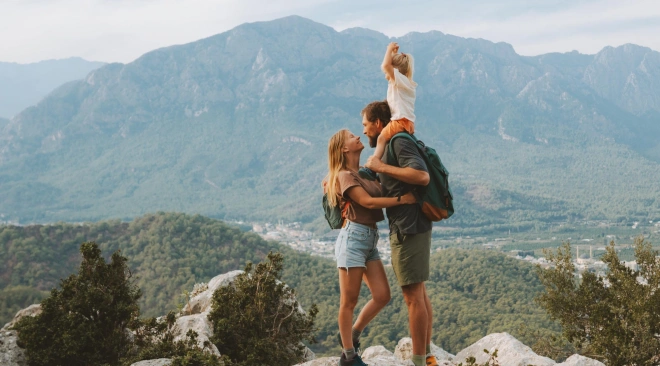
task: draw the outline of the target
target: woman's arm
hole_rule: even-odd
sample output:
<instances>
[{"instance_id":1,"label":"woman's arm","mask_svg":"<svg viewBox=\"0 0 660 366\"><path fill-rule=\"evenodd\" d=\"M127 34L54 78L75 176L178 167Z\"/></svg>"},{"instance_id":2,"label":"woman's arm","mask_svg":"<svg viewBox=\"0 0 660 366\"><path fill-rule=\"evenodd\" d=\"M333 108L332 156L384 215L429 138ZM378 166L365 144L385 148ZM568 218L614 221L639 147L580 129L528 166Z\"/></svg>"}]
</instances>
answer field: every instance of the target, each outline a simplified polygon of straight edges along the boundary
<instances>
[{"instance_id":1,"label":"woman's arm","mask_svg":"<svg viewBox=\"0 0 660 366\"><path fill-rule=\"evenodd\" d=\"M346 195L353 201L363 207L370 209L382 209L404 204L411 204L416 203L416 199L412 193L408 193L402 196L400 200L396 197L372 197L360 186L353 186L346 191Z\"/></svg>"},{"instance_id":2,"label":"woman's arm","mask_svg":"<svg viewBox=\"0 0 660 366\"><path fill-rule=\"evenodd\" d=\"M393 81L395 77L394 74L394 68L392 65L392 56L397 52L399 47L397 43L392 42L388 45L381 67L382 70L385 74L385 76L388 81Z\"/></svg>"}]
</instances>

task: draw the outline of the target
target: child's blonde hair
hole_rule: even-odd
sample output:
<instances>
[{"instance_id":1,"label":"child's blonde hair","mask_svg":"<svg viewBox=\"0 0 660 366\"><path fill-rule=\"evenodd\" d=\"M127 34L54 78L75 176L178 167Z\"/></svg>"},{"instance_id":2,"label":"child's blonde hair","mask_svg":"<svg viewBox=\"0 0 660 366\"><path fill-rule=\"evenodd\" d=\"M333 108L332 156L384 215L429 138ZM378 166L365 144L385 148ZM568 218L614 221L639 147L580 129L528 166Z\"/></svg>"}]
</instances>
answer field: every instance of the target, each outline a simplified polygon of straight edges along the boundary
<instances>
[{"instance_id":1,"label":"child's blonde hair","mask_svg":"<svg viewBox=\"0 0 660 366\"><path fill-rule=\"evenodd\" d=\"M330 138L328 146L328 174L323 181L324 188L327 195L328 201L331 207L335 207L339 205L340 192L339 181L339 173L341 170L346 168L346 157L343 151L349 131L346 129L342 129L336 133Z\"/></svg>"},{"instance_id":2,"label":"child's blonde hair","mask_svg":"<svg viewBox=\"0 0 660 366\"><path fill-rule=\"evenodd\" d=\"M407 77L411 80L413 79L414 65L414 60L411 54L404 53L398 53L392 56L392 66L396 68L399 72Z\"/></svg>"}]
</instances>

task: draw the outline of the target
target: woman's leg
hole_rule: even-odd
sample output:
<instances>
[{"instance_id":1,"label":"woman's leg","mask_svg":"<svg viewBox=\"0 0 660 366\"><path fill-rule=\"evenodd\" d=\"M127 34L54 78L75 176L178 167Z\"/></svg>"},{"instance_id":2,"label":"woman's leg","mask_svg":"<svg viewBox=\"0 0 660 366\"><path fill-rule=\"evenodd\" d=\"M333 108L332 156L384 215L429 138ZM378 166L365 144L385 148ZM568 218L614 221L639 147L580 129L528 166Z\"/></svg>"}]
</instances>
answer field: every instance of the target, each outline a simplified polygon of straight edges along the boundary
<instances>
[{"instance_id":1,"label":"woman's leg","mask_svg":"<svg viewBox=\"0 0 660 366\"><path fill-rule=\"evenodd\" d=\"M391 297L389 284L386 275L383 264L380 260L368 261L366 270L364 274L364 279L371 292L372 297L365 305L360 312L353 328L362 331L389 302Z\"/></svg>"},{"instance_id":2,"label":"woman's leg","mask_svg":"<svg viewBox=\"0 0 660 366\"><path fill-rule=\"evenodd\" d=\"M339 268L340 300L340 304L338 318L339 329L344 350L353 348L352 335L352 325L354 310L358 301L363 274L365 273L365 268L361 267L353 267L349 268Z\"/></svg>"}]
</instances>

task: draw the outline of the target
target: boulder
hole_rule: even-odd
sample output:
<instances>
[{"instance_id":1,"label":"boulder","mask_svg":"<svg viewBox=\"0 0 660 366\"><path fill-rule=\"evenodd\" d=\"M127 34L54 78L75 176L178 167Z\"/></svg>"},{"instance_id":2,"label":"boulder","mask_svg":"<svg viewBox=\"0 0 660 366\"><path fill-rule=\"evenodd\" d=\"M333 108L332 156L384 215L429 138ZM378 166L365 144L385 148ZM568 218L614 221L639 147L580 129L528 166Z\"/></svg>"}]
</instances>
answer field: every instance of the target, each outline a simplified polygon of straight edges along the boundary
<instances>
[{"instance_id":1,"label":"boulder","mask_svg":"<svg viewBox=\"0 0 660 366\"><path fill-rule=\"evenodd\" d=\"M400 340L396 346L394 354L396 358L403 361L412 359L412 341L410 337L405 337ZM441 363L441 361L451 361L454 359L454 355L431 343L431 352L435 355L438 362Z\"/></svg>"},{"instance_id":2,"label":"boulder","mask_svg":"<svg viewBox=\"0 0 660 366\"><path fill-rule=\"evenodd\" d=\"M2 331L7 330L15 325L22 318L26 316L36 316L42 312L41 305L39 304L33 304L28 307L24 309L18 311L14 317L11 322L8 323L3 326Z\"/></svg>"},{"instance_id":3,"label":"boulder","mask_svg":"<svg viewBox=\"0 0 660 366\"><path fill-rule=\"evenodd\" d=\"M310 361L301 364L295 365L298 366L337 366L339 361L339 357L324 357L326 358L321 358Z\"/></svg>"},{"instance_id":4,"label":"boulder","mask_svg":"<svg viewBox=\"0 0 660 366\"><path fill-rule=\"evenodd\" d=\"M192 298L190 300L184 307L182 311L183 314L190 315L198 314L206 312L210 312L211 308L213 293L220 287L230 285L238 275L243 273L244 271L240 270L236 270L223 274L219 275L213 278L206 284L197 284L191 294Z\"/></svg>"},{"instance_id":5,"label":"boulder","mask_svg":"<svg viewBox=\"0 0 660 366\"><path fill-rule=\"evenodd\" d=\"M135 363L134 363L130 366L169 366L171 363L171 359L163 358L160 359L146 360Z\"/></svg>"},{"instance_id":6,"label":"boulder","mask_svg":"<svg viewBox=\"0 0 660 366\"><path fill-rule=\"evenodd\" d=\"M403 361L396 358L394 354L382 346L378 345L379 346L373 346L366 349L362 352L362 358L367 364L371 365L394 366L403 366L412 365L412 362L408 361Z\"/></svg>"},{"instance_id":7,"label":"boulder","mask_svg":"<svg viewBox=\"0 0 660 366\"><path fill-rule=\"evenodd\" d=\"M16 331L1 330L0 333L0 365L7 366L27 366L27 362L25 356L25 351L16 345L17 339L17 335Z\"/></svg>"},{"instance_id":8,"label":"boulder","mask_svg":"<svg viewBox=\"0 0 660 366\"><path fill-rule=\"evenodd\" d=\"M184 340L188 331L192 329L193 331L197 332L198 336L197 340L200 347L204 347L204 342L209 341L213 334L213 328L211 323L207 318L208 313L182 316L177 319L173 329L173 333L175 337L175 341ZM213 354L220 356L220 353L215 345L211 343L210 345L210 349Z\"/></svg>"},{"instance_id":9,"label":"boulder","mask_svg":"<svg viewBox=\"0 0 660 366\"><path fill-rule=\"evenodd\" d=\"M555 361L548 358L540 356L534 353L531 348L525 345L507 333L495 333L486 336L472 345L458 353L453 360L454 364L465 363L468 356L472 356L476 358L477 363L486 363L490 356L483 352L484 349L492 353L498 349L498 360L501 365L512 366L525 366L529 365L544 366L555 365Z\"/></svg>"},{"instance_id":10,"label":"boulder","mask_svg":"<svg viewBox=\"0 0 660 366\"><path fill-rule=\"evenodd\" d=\"M565 361L554 366L605 366L605 364L599 361L589 358L576 354L574 354Z\"/></svg>"}]
</instances>

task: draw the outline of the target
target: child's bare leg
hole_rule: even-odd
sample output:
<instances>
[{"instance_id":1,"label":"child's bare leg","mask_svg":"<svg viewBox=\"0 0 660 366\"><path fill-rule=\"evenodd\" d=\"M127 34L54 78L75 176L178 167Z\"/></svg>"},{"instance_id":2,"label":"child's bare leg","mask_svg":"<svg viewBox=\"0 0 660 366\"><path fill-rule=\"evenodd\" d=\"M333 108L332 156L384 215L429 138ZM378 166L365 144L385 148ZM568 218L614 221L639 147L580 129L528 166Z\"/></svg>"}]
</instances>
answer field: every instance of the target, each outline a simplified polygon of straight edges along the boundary
<instances>
[{"instance_id":1,"label":"child's bare leg","mask_svg":"<svg viewBox=\"0 0 660 366\"><path fill-rule=\"evenodd\" d=\"M380 134L377 139L377 145L374 152L373 156L377 157L382 161L385 149L385 145L386 145L388 141L383 134Z\"/></svg>"}]
</instances>

